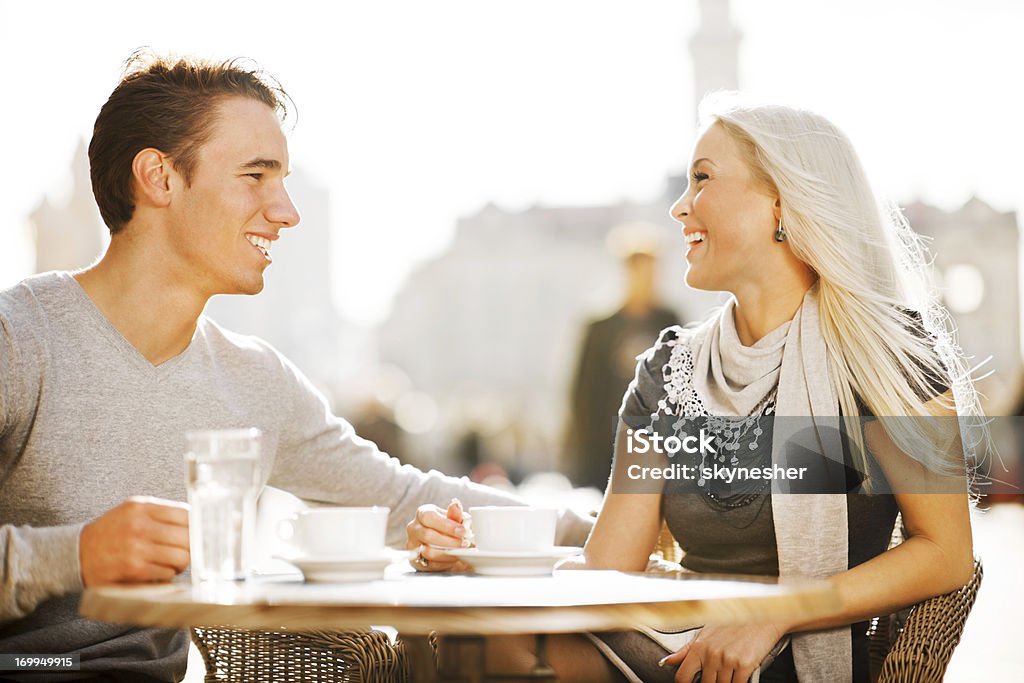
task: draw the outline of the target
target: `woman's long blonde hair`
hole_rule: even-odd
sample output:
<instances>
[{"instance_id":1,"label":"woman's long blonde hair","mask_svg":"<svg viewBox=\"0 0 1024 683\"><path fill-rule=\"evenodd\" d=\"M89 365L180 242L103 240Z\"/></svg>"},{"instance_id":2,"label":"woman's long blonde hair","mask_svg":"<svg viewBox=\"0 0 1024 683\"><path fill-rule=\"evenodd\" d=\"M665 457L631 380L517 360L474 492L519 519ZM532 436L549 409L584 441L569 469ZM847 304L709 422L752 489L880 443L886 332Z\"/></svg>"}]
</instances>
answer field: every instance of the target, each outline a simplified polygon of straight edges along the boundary
<instances>
[{"instance_id":1,"label":"woman's long blonde hair","mask_svg":"<svg viewBox=\"0 0 1024 683\"><path fill-rule=\"evenodd\" d=\"M700 117L703 125L719 124L737 144L757 183L779 197L783 223L792 252L818 274L820 318L842 414L847 417L860 415L857 397L880 420L889 436L906 453L934 471L949 472L952 463L964 468L956 419L908 419L935 414L926 404L941 384L952 389L955 401L943 393L933 400L983 429L984 435L964 439L967 449L987 438L980 401L963 356L956 343L952 323L931 282L927 249L897 208L880 205L849 139L827 119L813 112L785 106L745 103L736 93L715 93L701 102ZM867 472L862 432L849 428L856 463Z\"/></svg>"}]
</instances>

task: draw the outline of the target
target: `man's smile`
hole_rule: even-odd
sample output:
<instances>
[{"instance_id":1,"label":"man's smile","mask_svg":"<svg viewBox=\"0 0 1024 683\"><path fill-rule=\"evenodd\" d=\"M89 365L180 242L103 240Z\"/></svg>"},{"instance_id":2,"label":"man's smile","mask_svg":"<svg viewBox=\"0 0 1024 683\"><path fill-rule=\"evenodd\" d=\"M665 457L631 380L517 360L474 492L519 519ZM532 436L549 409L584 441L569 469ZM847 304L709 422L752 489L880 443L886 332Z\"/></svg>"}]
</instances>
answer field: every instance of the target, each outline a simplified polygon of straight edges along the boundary
<instances>
[{"instance_id":1,"label":"man's smile","mask_svg":"<svg viewBox=\"0 0 1024 683\"><path fill-rule=\"evenodd\" d=\"M252 233L246 233L245 237L255 248L261 252L264 257L268 262L272 262L272 259L269 253L271 243L271 239L263 236Z\"/></svg>"}]
</instances>

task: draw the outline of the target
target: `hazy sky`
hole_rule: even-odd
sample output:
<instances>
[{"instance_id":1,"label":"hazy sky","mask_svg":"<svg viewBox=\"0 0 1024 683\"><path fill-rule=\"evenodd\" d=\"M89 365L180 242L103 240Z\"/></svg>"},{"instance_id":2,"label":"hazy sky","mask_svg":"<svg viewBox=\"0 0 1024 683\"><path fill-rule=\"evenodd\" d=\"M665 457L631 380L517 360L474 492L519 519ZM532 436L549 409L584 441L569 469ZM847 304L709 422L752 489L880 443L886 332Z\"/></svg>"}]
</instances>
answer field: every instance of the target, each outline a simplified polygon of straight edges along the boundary
<instances>
[{"instance_id":1,"label":"hazy sky","mask_svg":"<svg viewBox=\"0 0 1024 683\"><path fill-rule=\"evenodd\" d=\"M696 2L648 0L627 2L529 1L309 3L263 3L0 2L0 63L5 64L0 198L7 210L0 261L0 287L30 273L32 260L25 216L45 193L57 200L66 191L68 162L78 138L87 137L99 107L117 81L124 58L139 46L219 57L251 56L279 78L298 104L299 118L289 140L293 166L309 173L332 192L336 297L344 313L361 322L379 319L410 266L443 250L458 216L474 212L488 200L513 210L533 204L586 204L657 196L665 175L684 166L692 143L694 95L687 43L699 17ZM1024 206L1021 67L1024 63L1024 2L1005 1L893 0L746 0L731 3L734 21L744 36L740 57L740 86L760 97L812 106L836 120L854 139L876 184L889 197L904 202L917 198L954 209L974 193L1003 211Z\"/></svg>"}]
</instances>

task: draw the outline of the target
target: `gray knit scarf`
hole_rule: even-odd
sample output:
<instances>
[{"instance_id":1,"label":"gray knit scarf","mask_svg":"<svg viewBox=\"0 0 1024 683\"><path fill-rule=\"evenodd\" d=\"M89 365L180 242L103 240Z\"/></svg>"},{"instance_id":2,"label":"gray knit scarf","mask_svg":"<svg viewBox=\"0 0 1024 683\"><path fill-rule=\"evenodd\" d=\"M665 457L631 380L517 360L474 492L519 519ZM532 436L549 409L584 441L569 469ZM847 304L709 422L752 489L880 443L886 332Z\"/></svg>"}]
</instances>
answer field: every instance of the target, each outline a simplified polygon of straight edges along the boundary
<instances>
[{"instance_id":1,"label":"gray knit scarf","mask_svg":"<svg viewBox=\"0 0 1024 683\"><path fill-rule=\"evenodd\" d=\"M839 434L839 401L829 369L827 353L820 326L817 284L809 288L795 317L748 348L740 344L734 321L735 299L730 299L716 318L686 332L693 359L693 388L711 414L746 416L777 386L776 415L812 418L797 425L791 420L775 420L772 450L773 463L783 463L787 448L810 448L842 462L842 446ZM771 501L777 542L780 577L826 577L848 570L848 533L846 496L841 494L787 494L787 480L773 480ZM794 661L801 683L823 681L852 681L852 645L848 626L797 634L791 640ZM805 443L810 437L817 443Z\"/></svg>"}]
</instances>

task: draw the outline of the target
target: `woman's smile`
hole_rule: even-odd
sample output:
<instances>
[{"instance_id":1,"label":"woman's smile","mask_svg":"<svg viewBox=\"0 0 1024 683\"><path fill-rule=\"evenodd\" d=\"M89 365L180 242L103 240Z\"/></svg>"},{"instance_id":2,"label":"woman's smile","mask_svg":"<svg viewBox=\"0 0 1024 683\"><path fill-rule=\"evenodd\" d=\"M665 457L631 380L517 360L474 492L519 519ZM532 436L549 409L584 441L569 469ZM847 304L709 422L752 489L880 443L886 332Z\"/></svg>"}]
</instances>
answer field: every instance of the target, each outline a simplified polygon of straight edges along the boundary
<instances>
[{"instance_id":1,"label":"woman's smile","mask_svg":"<svg viewBox=\"0 0 1024 683\"><path fill-rule=\"evenodd\" d=\"M684 233L684 238L687 244L687 249L686 253L687 257L704 244L707 239L707 233L703 231L695 230L693 231Z\"/></svg>"}]
</instances>

